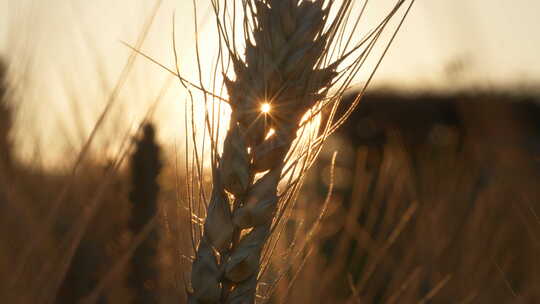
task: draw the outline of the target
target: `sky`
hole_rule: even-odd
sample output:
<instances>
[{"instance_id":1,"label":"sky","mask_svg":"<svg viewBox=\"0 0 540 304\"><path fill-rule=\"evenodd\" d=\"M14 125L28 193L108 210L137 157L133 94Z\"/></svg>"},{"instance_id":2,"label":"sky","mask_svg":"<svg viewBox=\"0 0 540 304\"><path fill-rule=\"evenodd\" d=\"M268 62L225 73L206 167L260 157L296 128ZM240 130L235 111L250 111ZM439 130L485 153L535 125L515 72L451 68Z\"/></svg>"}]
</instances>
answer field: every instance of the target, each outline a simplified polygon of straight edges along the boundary
<instances>
[{"instance_id":1,"label":"sky","mask_svg":"<svg viewBox=\"0 0 540 304\"><path fill-rule=\"evenodd\" d=\"M11 63L11 74L23 88L19 110L18 129L21 149L26 151L37 142L61 134L75 146L79 146L104 107L106 98L116 82L129 55L129 50L120 41L134 44L155 1L143 0L46 0L0 0L0 55ZM454 89L464 87L497 87L513 85L537 85L540 81L540 34L539 2L534 0L417 0L409 16L374 79L373 85L420 89ZM163 122L162 133L173 139L181 134L184 92L174 85L165 90L169 75L162 69L144 59L139 58L120 97L119 102L106 128L109 135L124 131L141 118L148 106L163 91L165 95L156 115ZM198 77L194 49L194 12L191 0L165 0L160 8L142 49L154 58L170 67L174 66L172 43L173 14L182 75L194 80ZM201 53L204 66L210 66L215 54L215 36L206 0L200 0L197 13L201 33ZM364 24L364 30L372 26L395 0L370 1L369 13ZM124 122L121 126L114 123L116 115Z\"/></svg>"}]
</instances>

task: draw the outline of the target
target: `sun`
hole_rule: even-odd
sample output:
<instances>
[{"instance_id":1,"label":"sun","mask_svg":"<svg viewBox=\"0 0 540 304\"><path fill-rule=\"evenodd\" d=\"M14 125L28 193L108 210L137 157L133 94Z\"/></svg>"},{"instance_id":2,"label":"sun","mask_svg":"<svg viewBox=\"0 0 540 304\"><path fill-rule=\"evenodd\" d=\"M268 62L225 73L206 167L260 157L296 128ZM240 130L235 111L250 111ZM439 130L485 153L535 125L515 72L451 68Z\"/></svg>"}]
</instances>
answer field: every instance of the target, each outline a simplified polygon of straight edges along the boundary
<instances>
[{"instance_id":1,"label":"sun","mask_svg":"<svg viewBox=\"0 0 540 304\"><path fill-rule=\"evenodd\" d=\"M269 103L265 102L264 104L263 102L260 109L262 113L267 114L269 113L271 109L271 105Z\"/></svg>"}]
</instances>

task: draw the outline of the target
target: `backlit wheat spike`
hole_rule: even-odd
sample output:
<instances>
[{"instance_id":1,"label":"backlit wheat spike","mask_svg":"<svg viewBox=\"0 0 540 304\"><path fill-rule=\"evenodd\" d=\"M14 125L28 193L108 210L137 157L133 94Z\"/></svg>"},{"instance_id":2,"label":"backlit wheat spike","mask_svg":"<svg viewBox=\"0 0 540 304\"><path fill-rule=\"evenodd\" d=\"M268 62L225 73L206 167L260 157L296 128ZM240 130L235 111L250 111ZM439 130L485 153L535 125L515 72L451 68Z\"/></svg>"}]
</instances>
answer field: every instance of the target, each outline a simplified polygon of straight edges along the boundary
<instances>
[{"instance_id":1,"label":"backlit wheat spike","mask_svg":"<svg viewBox=\"0 0 540 304\"><path fill-rule=\"evenodd\" d=\"M300 128L301 120L308 110L318 108L326 99L338 100L344 89L339 89L330 96L330 92L338 75L337 66L352 53L339 48L334 62L330 61L335 49L333 45L345 23L352 6L352 1L346 0L339 4L326 0L241 0L245 15L244 22L245 54L240 54L236 49L235 38L221 29L235 74L234 78L225 76L225 84L230 97L231 117L222 152L213 165L213 190L209 203L203 232L192 267L191 279L193 291L189 294L189 303L254 303L259 275L263 268L261 261L267 252L265 246L289 201L294 199L294 189L285 196L278 192L278 185L286 172L294 141ZM361 60L363 52L342 76L349 77ZM213 1L218 16L219 4ZM315 153L303 160L309 162ZM289 183L291 189L298 185Z\"/></svg>"},{"instance_id":2,"label":"backlit wheat spike","mask_svg":"<svg viewBox=\"0 0 540 304\"><path fill-rule=\"evenodd\" d=\"M327 48L328 33L323 31L328 17L329 7L323 8L323 1L310 2L284 1L254 1L250 3L256 9L253 41L247 41L245 60L233 53L233 60L236 80L226 79L232 111L232 116L217 174L214 179L214 190L209 207L204 233L192 271L193 298L201 302L252 303L254 299L262 249L269 236L273 217L276 211L278 199L277 187L284 164L284 159L295 136L300 119L304 113L324 96L324 90L336 75L333 67L318 67ZM269 103L271 110L267 115L260 112L262 103ZM254 182L255 174L267 170L264 176ZM274 132L272 138L264 140L271 128ZM215 258L212 247L219 252L219 259ZM251 229L250 233L241 236L243 229Z\"/></svg>"}]
</instances>

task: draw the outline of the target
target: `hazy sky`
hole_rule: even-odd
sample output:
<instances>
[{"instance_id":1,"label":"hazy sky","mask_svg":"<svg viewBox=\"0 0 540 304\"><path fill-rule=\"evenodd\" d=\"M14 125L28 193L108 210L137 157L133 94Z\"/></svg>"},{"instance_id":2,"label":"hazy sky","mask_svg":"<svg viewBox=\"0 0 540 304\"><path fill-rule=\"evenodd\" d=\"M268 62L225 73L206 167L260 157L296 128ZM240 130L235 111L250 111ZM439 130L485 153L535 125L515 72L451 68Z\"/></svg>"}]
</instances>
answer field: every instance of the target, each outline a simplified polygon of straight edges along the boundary
<instances>
[{"instance_id":1,"label":"hazy sky","mask_svg":"<svg viewBox=\"0 0 540 304\"><path fill-rule=\"evenodd\" d=\"M0 0L0 54L11 62L13 75L24 77L22 82L27 88L19 124L39 134L67 129L71 132L74 121L83 121L90 126L102 108L106 93L116 80L129 53L128 49L120 43L121 40L134 43L154 2L149 0ZM540 84L540 17L540 2L535 0L417 0L412 12L375 78L377 84L424 88L452 88L471 85L494 86L509 83ZM172 15L175 11L178 45L182 71L187 76L196 76L193 51L193 9L191 0L165 0L143 47L153 57L172 67L173 62L171 41ZM126 88L122 93L119 113L125 121L137 121L146 105L157 96L167 77L166 72L140 58ZM178 105L182 95L178 90L168 90L165 101L176 106L161 105L160 119L174 122L165 125L175 133L178 129L174 123L182 110ZM386 7L396 0L370 0L372 16L380 16L382 6ZM199 14L201 26L209 25L205 5L201 4ZM202 52L207 59L211 59L214 49L203 41ZM70 98L76 100L76 111L82 112L81 118L65 115L74 111ZM366 19L366 26L373 25L376 18ZM451 67L457 67L457 74L448 73ZM204 35L202 40L212 39L212 35ZM79 134L69 134L76 139Z\"/></svg>"},{"instance_id":2,"label":"hazy sky","mask_svg":"<svg viewBox=\"0 0 540 304\"><path fill-rule=\"evenodd\" d=\"M540 33L540 19L537 14L540 10L540 2L533 0L516 0L512 1L498 0L419 0L401 35L399 40L385 64L385 73L379 76L391 79L394 68L402 78L410 77L421 84L425 82L431 83L440 80L446 65L458 59L468 63L467 71L471 78L479 82L521 81L526 82L540 82Z\"/></svg>"},{"instance_id":3,"label":"hazy sky","mask_svg":"<svg viewBox=\"0 0 540 304\"><path fill-rule=\"evenodd\" d=\"M540 62L537 58L540 50L540 17L540 2L533 0L417 0L413 10L378 78L388 80L416 79L424 85L425 80L436 81L445 65L456 60L465 60L475 78L488 80L540 78ZM74 46L83 34L92 36L99 50L110 54L119 48L118 40L129 40L136 35L144 16L154 1L144 0L88 1L76 0L0 0L3 7L1 20L12 20L12 27L0 27L18 36L22 23L24 30L33 31L32 36L38 38L32 45L50 48L50 53L43 56L57 56L58 51L72 53ZM153 34L153 40L167 49L170 45L167 40L170 36L170 17L173 11L190 27L192 12L190 0L166 0L160 11L158 24L154 27L162 34ZM373 7L395 2L394 0L371 1ZM3 44L0 52L9 54L9 47Z\"/></svg>"}]
</instances>

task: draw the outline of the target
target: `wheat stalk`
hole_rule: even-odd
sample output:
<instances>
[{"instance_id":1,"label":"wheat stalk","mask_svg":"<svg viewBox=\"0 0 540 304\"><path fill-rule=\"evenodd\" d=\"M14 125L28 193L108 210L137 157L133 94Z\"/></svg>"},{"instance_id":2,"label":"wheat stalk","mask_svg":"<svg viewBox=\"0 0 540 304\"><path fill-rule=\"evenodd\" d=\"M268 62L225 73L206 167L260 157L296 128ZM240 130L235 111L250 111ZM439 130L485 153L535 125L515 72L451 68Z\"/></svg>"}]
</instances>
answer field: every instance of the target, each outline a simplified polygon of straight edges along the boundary
<instances>
[{"instance_id":1,"label":"wheat stalk","mask_svg":"<svg viewBox=\"0 0 540 304\"><path fill-rule=\"evenodd\" d=\"M349 33L345 29L354 5L352 0L346 0L339 4L325 0L306 1L292 0L244 0L241 4L244 15L241 21L244 31L245 55L241 55L236 46L236 5L233 9L233 21L227 21L227 1L222 8L219 2L213 0L221 40L234 70L235 77L225 77L225 85L230 97L231 116L221 155L217 154L215 127L206 116L209 131L213 140L212 173L213 187L207 208L207 212L192 268L189 301L193 303L255 303L258 279L266 269L267 260L275 245L271 239L293 204L304 173L316 157L325 138L339 126L357 104L358 99L349 106L341 117L335 116L342 95L374 46L387 23L404 1L399 1L385 20L358 43L352 45L351 38L357 23ZM324 116L321 129L304 144L298 142L299 133L306 132L304 119L311 123L322 112Z\"/></svg>"}]
</instances>

